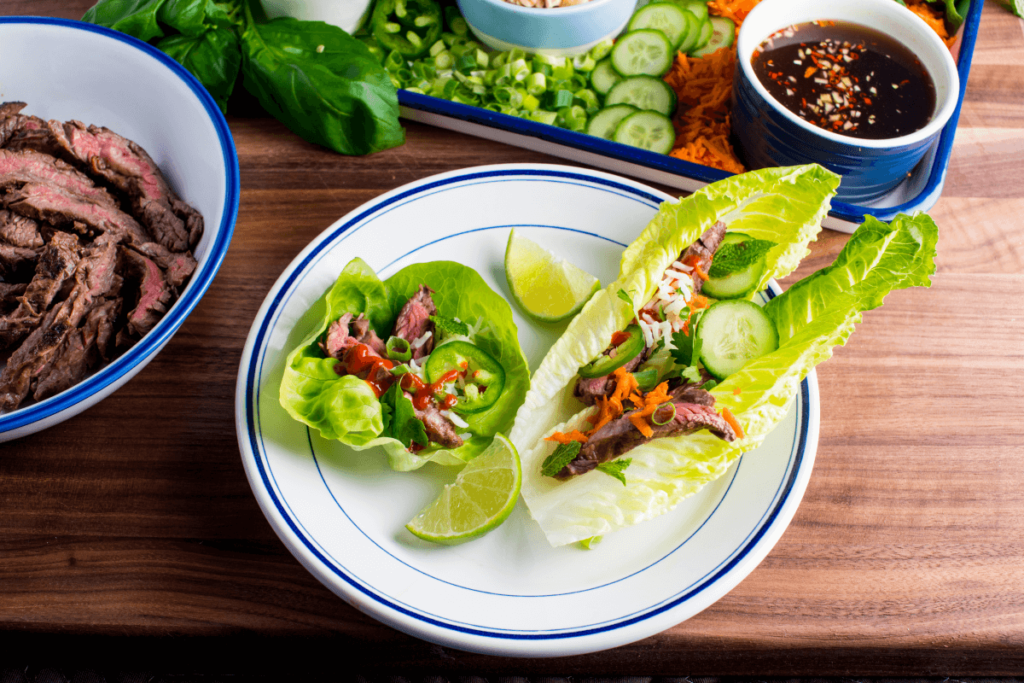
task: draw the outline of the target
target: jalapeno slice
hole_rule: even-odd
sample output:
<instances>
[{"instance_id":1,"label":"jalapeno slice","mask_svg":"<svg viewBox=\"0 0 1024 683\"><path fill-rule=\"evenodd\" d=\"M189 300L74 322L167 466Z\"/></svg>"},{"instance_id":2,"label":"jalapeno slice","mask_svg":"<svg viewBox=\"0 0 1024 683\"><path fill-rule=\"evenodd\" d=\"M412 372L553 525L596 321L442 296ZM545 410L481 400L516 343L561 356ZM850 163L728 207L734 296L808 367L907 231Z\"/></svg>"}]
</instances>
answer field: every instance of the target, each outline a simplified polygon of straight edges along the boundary
<instances>
[{"instance_id":1,"label":"jalapeno slice","mask_svg":"<svg viewBox=\"0 0 1024 683\"><path fill-rule=\"evenodd\" d=\"M469 414L481 412L489 408L497 401L503 390L505 381L505 370L494 358L478 347L471 343L463 341L450 341L435 348L425 363L424 368L428 381L432 383L436 381L449 371L456 370L463 374L465 385L464 394L452 408L456 413Z\"/></svg>"},{"instance_id":2,"label":"jalapeno slice","mask_svg":"<svg viewBox=\"0 0 1024 683\"><path fill-rule=\"evenodd\" d=\"M443 20L440 5L433 0L378 0L373 12L371 21L372 33L385 52L395 51L410 59L419 57L427 53L429 49L440 37L443 30Z\"/></svg>"},{"instance_id":3,"label":"jalapeno slice","mask_svg":"<svg viewBox=\"0 0 1024 683\"><path fill-rule=\"evenodd\" d=\"M595 378L605 376L627 363L643 351L645 345L642 330L638 325L629 325L624 331L630 337L617 346L608 354L600 356L590 363L580 368L578 372L579 376L585 378Z\"/></svg>"}]
</instances>

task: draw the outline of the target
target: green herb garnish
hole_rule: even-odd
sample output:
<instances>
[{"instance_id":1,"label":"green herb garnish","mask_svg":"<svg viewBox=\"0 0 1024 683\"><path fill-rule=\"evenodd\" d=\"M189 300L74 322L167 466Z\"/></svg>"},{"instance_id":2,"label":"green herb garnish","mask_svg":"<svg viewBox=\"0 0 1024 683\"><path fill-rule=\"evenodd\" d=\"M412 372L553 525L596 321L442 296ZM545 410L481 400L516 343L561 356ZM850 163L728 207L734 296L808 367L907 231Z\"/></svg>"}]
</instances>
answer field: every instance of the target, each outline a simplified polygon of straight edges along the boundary
<instances>
[{"instance_id":1,"label":"green herb garnish","mask_svg":"<svg viewBox=\"0 0 1024 683\"><path fill-rule=\"evenodd\" d=\"M436 315L429 316L430 321L434 323L436 332L447 337L452 336L460 336L465 337L469 335L469 328L467 324L454 319Z\"/></svg>"},{"instance_id":2,"label":"green herb garnish","mask_svg":"<svg viewBox=\"0 0 1024 683\"><path fill-rule=\"evenodd\" d=\"M617 296L628 304L632 307L633 305L633 301L629 294L625 290L620 288L617 293Z\"/></svg>"},{"instance_id":3,"label":"green herb garnish","mask_svg":"<svg viewBox=\"0 0 1024 683\"><path fill-rule=\"evenodd\" d=\"M716 251L711 267L708 273L709 277L720 278L744 270L764 256L776 244L772 241L751 239L740 242L724 244Z\"/></svg>"},{"instance_id":4,"label":"green herb garnish","mask_svg":"<svg viewBox=\"0 0 1024 683\"><path fill-rule=\"evenodd\" d=\"M560 445L543 462L541 471L543 476L548 476L552 477L557 474L576 457L583 445L577 441L570 441Z\"/></svg>"},{"instance_id":5,"label":"green herb garnish","mask_svg":"<svg viewBox=\"0 0 1024 683\"><path fill-rule=\"evenodd\" d=\"M380 436L389 436L398 440L408 449L414 442L425 447L429 445L429 440L423 422L416 417L412 401L404 396L400 388L400 382L394 382L391 386L381 397L380 401L384 426Z\"/></svg>"},{"instance_id":6,"label":"green herb garnish","mask_svg":"<svg viewBox=\"0 0 1024 683\"><path fill-rule=\"evenodd\" d=\"M630 458L621 458L616 460L598 464L597 469L620 481L625 486L627 482L625 477L624 472L630 465L632 461Z\"/></svg>"}]
</instances>

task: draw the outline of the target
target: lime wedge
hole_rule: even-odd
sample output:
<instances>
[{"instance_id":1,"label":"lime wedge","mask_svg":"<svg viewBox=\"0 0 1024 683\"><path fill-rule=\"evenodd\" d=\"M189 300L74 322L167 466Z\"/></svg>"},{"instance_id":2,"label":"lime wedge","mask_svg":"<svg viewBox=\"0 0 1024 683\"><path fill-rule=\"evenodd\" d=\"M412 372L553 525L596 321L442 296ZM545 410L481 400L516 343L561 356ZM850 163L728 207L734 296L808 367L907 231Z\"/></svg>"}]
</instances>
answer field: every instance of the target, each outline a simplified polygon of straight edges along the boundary
<instances>
[{"instance_id":1,"label":"lime wedge","mask_svg":"<svg viewBox=\"0 0 1024 683\"><path fill-rule=\"evenodd\" d=\"M519 236L513 228L508 241L505 257L505 275L514 299L529 316L542 322L558 322L574 316L601 286L598 279L579 268L556 256L529 239Z\"/></svg>"},{"instance_id":2,"label":"lime wedge","mask_svg":"<svg viewBox=\"0 0 1024 683\"><path fill-rule=\"evenodd\" d=\"M421 539L441 544L453 545L479 537L499 526L510 514L516 503L521 487L521 468L519 456L513 444L501 434L496 434L490 445L460 471L453 483L445 486L440 495L413 518L405 527Z\"/></svg>"}]
</instances>

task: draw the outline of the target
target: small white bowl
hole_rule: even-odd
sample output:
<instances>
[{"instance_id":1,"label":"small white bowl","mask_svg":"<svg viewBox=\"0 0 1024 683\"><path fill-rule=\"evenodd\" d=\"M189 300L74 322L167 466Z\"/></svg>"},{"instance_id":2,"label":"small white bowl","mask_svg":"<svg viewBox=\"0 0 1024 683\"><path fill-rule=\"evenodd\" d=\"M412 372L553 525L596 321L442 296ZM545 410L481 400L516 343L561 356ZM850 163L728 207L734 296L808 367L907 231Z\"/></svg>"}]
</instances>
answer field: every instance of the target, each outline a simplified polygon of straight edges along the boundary
<instances>
[{"instance_id":1,"label":"small white bowl","mask_svg":"<svg viewBox=\"0 0 1024 683\"><path fill-rule=\"evenodd\" d=\"M579 5L551 8L533 8L520 6L503 0L458 0L459 8L471 30L482 43L496 50L505 51L517 48L534 53L564 56L573 56L584 53L605 39L613 38L625 28L637 4L637 0L590 0Z\"/></svg>"},{"instance_id":2,"label":"small white bowl","mask_svg":"<svg viewBox=\"0 0 1024 683\"><path fill-rule=\"evenodd\" d=\"M117 359L69 389L43 401L28 404L0 416L0 442L37 432L74 416L106 397L134 376L161 350L207 290L226 253L237 215L239 198L239 167L234 144L225 119L210 95L180 64L157 49L119 32L77 21L31 17L0 17L0 101L26 101L24 113L64 121L72 119L107 127L142 146L157 163L175 192L204 215L205 231L194 253L199 264L180 297L152 330Z\"/></svg>"}]
</instances>

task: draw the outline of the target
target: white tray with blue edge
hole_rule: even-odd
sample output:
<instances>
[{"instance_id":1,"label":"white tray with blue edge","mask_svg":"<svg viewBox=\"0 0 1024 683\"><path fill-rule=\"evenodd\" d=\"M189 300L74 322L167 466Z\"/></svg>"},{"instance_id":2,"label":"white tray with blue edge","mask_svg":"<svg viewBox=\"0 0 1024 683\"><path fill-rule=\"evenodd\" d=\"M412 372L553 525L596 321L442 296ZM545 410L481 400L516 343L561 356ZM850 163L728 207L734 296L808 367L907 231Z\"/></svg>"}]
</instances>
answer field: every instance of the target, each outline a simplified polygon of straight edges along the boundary
<instances>
[{"instance_id":1,"label":"white tray with blue edge","mask_svg":"<svg viewBox=\"0 0 1024 683\"><path fill-rule=\"evenodd\" d=\"M415 93L399 90L400 113L404 118L536 151L690 192L733 174L727 172L588 135L475 107ZM936 141L909 177L884 197L865 206L834 201L824 227L849 233L862 223L867 214L887 222L898 214L929 210L937 201L943 189L980 23L983 2L974 0L961 30L957 67L960 85L956 110Z\"/></svg>"},{"instance_id":2,"label":"white tray with blue edge","mask_svg":"<svg viewBox=\"0 0 1024 683\"><path fill-rule=\"evenodd\" d=\"M443 646L494 655L528 657L567 656L611 648L654 635L699 613L731 590L759 564L782 535L796 511L811 474L818 438L819 404L815 373L807 377L787 417L759 448L744 455L726 474L662 517L611 534L589 552L575 545L552 549L521 501L505 524L483 538L455 547L436 546L412 537L403 526L455 476L453 469L432 465L408 474L389 470L383 451L354 451L290 418L277 401L286 355L318 321L308 312L351 258L359 255L384 279L410 263L449 259L472 266L494 290L510 301L503 270L504 247L512 227L609 283L615 279L622 251L648 223L668 196L633 180L585 169L551 165L502 165L467 169L427 178L382 195L340 219L301 252L276 282L256 317L243 352L236 393L236 425L244 467L256 499L278 536L305 568L350 605L397 629ZM533 370L564 327L531 323L512 305L523 351Z\"/></svg>"}]
</instances>

